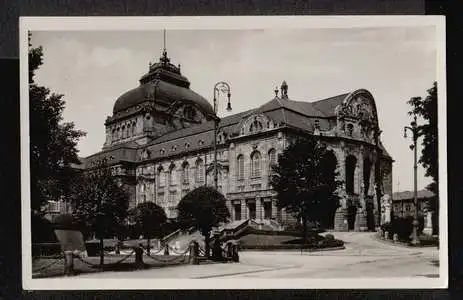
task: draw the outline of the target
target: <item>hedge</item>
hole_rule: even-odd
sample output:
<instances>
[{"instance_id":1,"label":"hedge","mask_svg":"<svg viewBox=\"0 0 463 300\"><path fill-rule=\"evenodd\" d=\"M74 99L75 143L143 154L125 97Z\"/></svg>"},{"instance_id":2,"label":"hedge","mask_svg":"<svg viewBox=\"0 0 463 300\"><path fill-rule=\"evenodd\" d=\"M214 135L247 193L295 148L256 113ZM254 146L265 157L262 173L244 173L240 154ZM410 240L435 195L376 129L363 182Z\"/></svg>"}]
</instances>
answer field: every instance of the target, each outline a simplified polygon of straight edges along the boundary
<instances>
[{"instance_id":1,"label":"hedge","mask_svg":"<svg viewBox=\"0 0 463 300\"><path fill-rule=\"evenodd\" d=\"M318 249L331 248L340 247L344 246L344 242L340 240L328 240L324 239L316 243L310 244L287 244L265 245L240 245L240 249L245 250L287 250L308 249Z\"/></svg>"},{"instance_id":2,"label":"hedge","mask_svg":"<svg viewBox=\"0 0 463 300\"><path fill-rule=\"evenodd\" d=\"M381 230L384 232L388 232L389 236L385 238L392 239L394 234L397 234L400 241L408 242L413 231L413 220L414 220L413 216L408 216L404 218L393 218L392 222L384 223L386 224L381 225ZM424 228L424 217L419 215L418 222L419 220L418 231L418 235L420 235Z\"/></svg>"}]
</instances>

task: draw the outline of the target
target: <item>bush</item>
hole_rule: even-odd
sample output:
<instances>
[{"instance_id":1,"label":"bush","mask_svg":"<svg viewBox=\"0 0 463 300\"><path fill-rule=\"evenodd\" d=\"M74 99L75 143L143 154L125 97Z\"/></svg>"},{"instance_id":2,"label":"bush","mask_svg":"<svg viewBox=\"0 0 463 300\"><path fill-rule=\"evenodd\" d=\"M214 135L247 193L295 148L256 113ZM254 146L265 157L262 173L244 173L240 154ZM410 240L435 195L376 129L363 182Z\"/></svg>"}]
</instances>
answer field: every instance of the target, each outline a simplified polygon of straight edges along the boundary
<instances>
[{"instance_id":1,"label":"bush","mask_svg":"<svg viewBox=\"0 0 463 300\"><path fill-rule=\"evenodd\" d=\"M408 216L404 218L396 217L393 218L392 222L385 223L381 225L381 230L386 231L390 234L386 238L391 240L393 234L397 234L400 241L408 242L413 231L413 220L414 220L413 216ZM418 219L419 223L418 230L418 235L420 235L424 228L424 217L420 215Z\"/></svg>"},{"instance_id":2,"label":"bush","mask_svg":"<svg viewBox=\"0 0 463 300\"><path fill-rule=\"evenodd\" d=\"M320 235L313 235L306 244L303 244L303 240L300 238L290 240L279 243L274 241L273 243L269 244L250 244L240 243L242 249L249 249L272 250L278 250L289 249L287 250L296 249L319 249L328 248L341 247L344 245L344 241L335 239L333 235L327 238Z\"/></svg>"},{"instance_id":3,"label":"bush","mask_svg":"<svg viewBox=\"0 0 463 300\"><path fill-rule=\"evenodd\" d=\"M330 234L326 234L325 237L325 239L329 241L333 241L334 239L334 235Z\"/></svg>"}]
</instances>

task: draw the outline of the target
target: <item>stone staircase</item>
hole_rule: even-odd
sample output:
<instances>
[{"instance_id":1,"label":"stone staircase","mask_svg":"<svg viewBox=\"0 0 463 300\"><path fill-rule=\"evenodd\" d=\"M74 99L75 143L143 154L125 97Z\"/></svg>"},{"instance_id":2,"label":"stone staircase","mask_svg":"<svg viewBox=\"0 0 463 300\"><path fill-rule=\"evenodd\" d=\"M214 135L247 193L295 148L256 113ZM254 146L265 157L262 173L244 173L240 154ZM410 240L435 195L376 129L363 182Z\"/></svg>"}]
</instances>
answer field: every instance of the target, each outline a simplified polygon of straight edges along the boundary
<instances>
[{"instance_id":1,"label":"stone staircase","mask_svg":"<svg viewBox=\"0 0 463 300\"><path fill-rule=\"evenodd\" d=\"M221 240L225 240L232 239L237 236L249 227L253 227L254 229L270 231L281 231L285 229L281 224L274 220L266 219L268 220L253 220L247 219L245 220L233 221L222 225L216 228L214 228L211 234L211 243L214 239L214 235L218 234ZM191 242L195 240L199 243L201 247L204 247L204 238L198 230L191 228L188 230L178 230L163 238L161 242L166 243L174 249L181 250L186 249Z\"/></svg>"}]
</instances>

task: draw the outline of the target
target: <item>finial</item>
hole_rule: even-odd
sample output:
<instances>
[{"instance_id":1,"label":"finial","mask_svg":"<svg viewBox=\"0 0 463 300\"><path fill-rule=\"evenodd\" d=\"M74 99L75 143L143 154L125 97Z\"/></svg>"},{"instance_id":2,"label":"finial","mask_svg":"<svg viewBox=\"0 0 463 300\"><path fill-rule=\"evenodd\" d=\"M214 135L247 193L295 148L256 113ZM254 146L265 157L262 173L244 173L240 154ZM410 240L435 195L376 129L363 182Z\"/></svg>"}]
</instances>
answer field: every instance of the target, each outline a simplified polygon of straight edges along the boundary
<instances>
[{"instance_id":1,"label":"finial","mask_svg":"<svg viewBox=\"0 0 463 300\"><path fill-rule=\"evenodd\" d=\"M166 53L166 29L164 29L163 32L163 37L164 39L163 38L164 43L163 52Z\"/></svg>"},{"instance_id":2,"label":"finial","mask_svg":"<svg viewBox=\"0 0 463 300\"><path fill-rule=\"evenodd\" d=\"M164 43L162 56L160 60L162 63L166 64L170 62L170 60L167 56L166 43L166 29L164 29L163 32L163 43Z\"/></svg>"},{"instance_id":3,"label":"finial","mask_svg":"<svg viewBox=\"0 0 463 300\"><path fill-rule=\"evenodd\" d=\"M288 98L287 91L288 93L288 86L286 82L287 81L283 81L283 82L281 86L281 90L282 98Z\"/></svg>"},{"instance_id":4,"label":"finial","mask_svg":"<svg viewBox=\"0 0 463 300\"><path fill-rule=\"evenodd\" d=\"M277 99L278 95L278 91L279 93L278 87L275 87L274 93L275 91L275 96Z\"/></svg>"}]
</instances>

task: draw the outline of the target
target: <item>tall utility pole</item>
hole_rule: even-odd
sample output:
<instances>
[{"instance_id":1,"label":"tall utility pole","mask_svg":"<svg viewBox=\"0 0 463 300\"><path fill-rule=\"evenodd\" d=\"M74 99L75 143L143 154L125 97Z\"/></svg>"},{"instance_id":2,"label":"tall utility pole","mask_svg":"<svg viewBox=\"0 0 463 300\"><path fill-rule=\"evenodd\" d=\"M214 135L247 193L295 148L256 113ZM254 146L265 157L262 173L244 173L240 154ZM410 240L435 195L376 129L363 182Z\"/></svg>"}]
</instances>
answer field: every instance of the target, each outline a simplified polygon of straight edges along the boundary
<instances>
[{"instance_id":1,"label":"tall utility pole","mask_svg":"<svg viewBox=\"0 0 463 300\"><path fill-rule=\"evenodd\" d=\"M418 218L418 208L417 185L417 140L419 136L419 129L417 123L417 118L415 114L413 122L412 120L410 126L404 126L404 138L408 138L407 137L406 133L409 129L412 133L413 144L409 148L414 151L414 167L413 165L414 171L414 204L415 208L414 213L413 228L411 244L415 246L419 246L420 242L418 238L418 227L419 223Z\"/></svg>"},{"instance_id":2,"label":"tall utility pole","mask_svg":"<svg viewBox=\"0 0 463 300\"><path fill-rule=\"evenodd\" d=\"M217 191L218 189L218 176L217 153L217 141L218 127L220 120L218 116L218 97L220 93L225 93L228 99L227 106L227 111L232 111L230 99L231 97L231 92L230 85L223 81L214 84L213 95L213 106L215 115L214 120L214 186Z\"/></svg>"}]
</instances>

